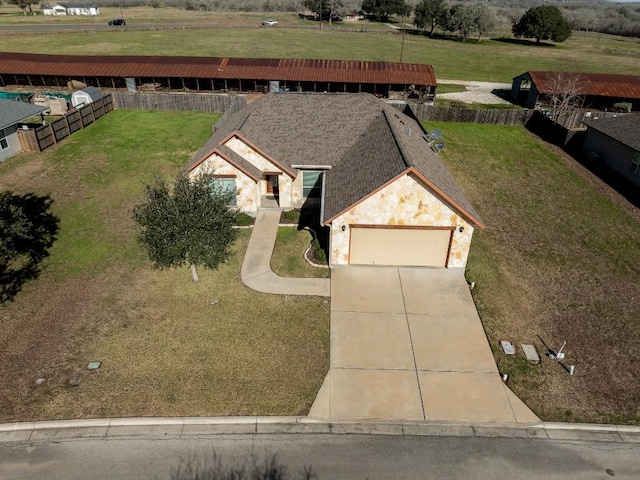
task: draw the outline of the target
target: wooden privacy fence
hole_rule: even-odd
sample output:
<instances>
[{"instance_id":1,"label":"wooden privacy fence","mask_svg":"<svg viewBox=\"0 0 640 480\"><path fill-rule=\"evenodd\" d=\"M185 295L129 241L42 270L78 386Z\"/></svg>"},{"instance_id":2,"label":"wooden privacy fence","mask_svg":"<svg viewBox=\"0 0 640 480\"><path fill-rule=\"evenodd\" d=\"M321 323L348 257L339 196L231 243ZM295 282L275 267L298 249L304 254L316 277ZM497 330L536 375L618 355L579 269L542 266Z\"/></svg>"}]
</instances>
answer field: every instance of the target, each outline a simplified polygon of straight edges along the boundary
<instances>
[{"instance_id":1,"label":"wooden privacy fence","mask_svg":"<svg viewBox=\"0 0 640 480\"><path fill-rule=\"evenodd\" d=\"M415 117L420 121L461 122L484 124L503 125L525 125L529 120L533 114L533 110L517 109L478 109L454 107L447 107L419 104L412 104L407 104L412 111Z\"/></svg>"},{"instance_id":2,"label":"wooden privacy fence","mask_svg":"<svg viewBox=\"0 0 640 480\"><path fill-rule=\"evenodd\" d=\"M213 94L201 93L159 93L155 92L145 93L113 92L112 94L116 110L117 109L158 110L181 111L199 111L211 113L221 113L226 112L231 109L239 109L246 105L247 101L247 96Z\"/></svg>"},{"instance_id":3,"label":"wooden privacy fence","mask_svg":"<svg viewBox=\"0 0 640 480\"><path fill-rule=\"evenodd\" d=\"M53 145L77 131L91 124L101 117L115 109L111 95L107 95L97 100L69 113L47 125L43 125L34 129L22 130L18 130L18 136L23 150L28 151L41 151Z\"/></svg>"}]
</instances>

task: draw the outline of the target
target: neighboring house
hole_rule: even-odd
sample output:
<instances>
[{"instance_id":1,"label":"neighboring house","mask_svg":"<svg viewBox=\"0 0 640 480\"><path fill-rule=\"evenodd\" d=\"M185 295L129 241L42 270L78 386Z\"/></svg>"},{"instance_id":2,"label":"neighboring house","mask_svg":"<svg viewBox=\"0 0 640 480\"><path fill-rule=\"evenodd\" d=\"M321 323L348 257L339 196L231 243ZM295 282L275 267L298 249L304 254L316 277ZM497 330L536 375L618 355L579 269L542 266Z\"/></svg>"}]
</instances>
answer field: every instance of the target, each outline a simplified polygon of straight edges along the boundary
<instances>
[{"instance_id":1,"label":"neighboring house","mask_svg":"<svg viewBox=\"0 0 640 480\"><path fill-rule=\"evenodd\" d=\"M99 15L100 13L99 7L89 3L66 3L64 4L56 4L51 7L47 5L42 5L41 9L44 15Z\"/></svg>"},{"instance_id":2,"label":"neighboring house","mask_svg":"<svg viewBox=\"0 0 640 480\"><path fill-rule=\"evenodd\" d=\"M364 16L361 12L354 10L352 10L345 15L343 19L346 22L355 22L360 20L364 20Z\"/></svg>"},{"instance_id":3,"label":"neighboring house","mask_svg":"<svg viewBox=\"0 0 640 480\"><path fill-rule=\"evenodd\" d=\"M186 169L190 176L209 175L213 183L234 193L234 206L247 213L255 214L261 206L276 199L281 209L304 208L319 208L321 226L329 228L329 262L331 266L347 264L414 265L465 268L474 227L485 228L478 215L440 159L432 150L428 135L415 120L370 94L354 94L270 93L219 121L211 138L194 156Z\"/></svg>"},{"instance_id":4,"label":"neighboring house","mask_svg":"<svg viewBox=\"0 0 640 480\"><path fill-rule=\"evenodd\" d=\"M530 71L513 78L511 97L521 103L528 108L543 108L549 105L551 95L568 95L576 98L574 102L579 107L605 110L613 108L616 103L631 103L634 111L640 110L640 76L596 73L572 72Z\"/></svg>"},{"instance_id":5,"label":"neighboring house","mask_svg":"<svg viewBox=\"0 0 640 480\"><path fill-rule=\"evenodd\" d=\"M48 108L33 105L28 103L12 100L0 100L0 162L22 151L22 148L18 136L17 131L19 127L19 123L29 118L45 112Z\"/></svg>"},{"instance_id":6,"label":"neighboring house","mask_svg":"<svg viewBox=\"0 0 640 480\"><path fill-rule=\"evenodd\" d=\"M584 122L587 128L583 145L583 152L587 158L600 160L607 166L624 176L640 188L640 113L633 114L623 114L616 117L591 119Z\"/></svg>"}]
</instances>

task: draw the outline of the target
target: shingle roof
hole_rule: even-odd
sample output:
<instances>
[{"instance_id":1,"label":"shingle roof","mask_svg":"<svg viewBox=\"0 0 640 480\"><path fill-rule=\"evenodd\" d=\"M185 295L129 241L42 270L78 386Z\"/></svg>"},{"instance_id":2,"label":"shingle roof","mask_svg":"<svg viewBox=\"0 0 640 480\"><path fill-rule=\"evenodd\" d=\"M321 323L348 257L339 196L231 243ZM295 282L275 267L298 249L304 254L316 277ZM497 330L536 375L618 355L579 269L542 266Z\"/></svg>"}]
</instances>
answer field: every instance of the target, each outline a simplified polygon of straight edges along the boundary
<instances>
[{"instance_id":1,"label":"shingle roof","mask_svg":"<svg viewBox=\"0 0 640 480\"><path fill-rule=\"evenodd\" d=\"M47 108L45 107L38 106L27 103L14 100L8 100L0 99L0 129L8 127L47 110Z\"/></svg>"},{"instance_id":2,"label":"shingle roof","mask_svg":"<svg viewBox=\"0 0 640 480\"><path fill-rule=\"evenodd\" d=\"M640 113L632 113L630 114L622 114L616 117L602 118L593 118L583 122L587 127L599 131L615 140L628 146L640 152Z\"/></svg>"},{"instance_id":3,"label":"shingle roof","mask_svg":"<svg viewBox=\"0 0 640 480\"><path fill-rule=\"evenodd\" d=\"M566 84L575 81L576 94L619 98L640 99L640 76L596 73L570 72L533 71L527 72L536 87L537 91L542 94L557 93L562 84Z\"/></svg>"},{"instance_id":4,"label":"shingle roof","mask_svg":"<svg viewBox=\"0 0 640 480\"><path fill-rule=\"evenodd\" d=\"M360 201L397 176L410 170L422 177L442 199L477 225L483 226L478 215L438 156L431 150L425 133L419 123L370 94L323 94L297 93L279 94L274 93L266 95L225 119L206 144L194 156L187 169L194 169L212 149L218 148L230 136L236 134L258 148L277 163L295 172L294 165L333 166L325 175L325 187L322 222L326 222Z\"/></svg>"}]
</instances>

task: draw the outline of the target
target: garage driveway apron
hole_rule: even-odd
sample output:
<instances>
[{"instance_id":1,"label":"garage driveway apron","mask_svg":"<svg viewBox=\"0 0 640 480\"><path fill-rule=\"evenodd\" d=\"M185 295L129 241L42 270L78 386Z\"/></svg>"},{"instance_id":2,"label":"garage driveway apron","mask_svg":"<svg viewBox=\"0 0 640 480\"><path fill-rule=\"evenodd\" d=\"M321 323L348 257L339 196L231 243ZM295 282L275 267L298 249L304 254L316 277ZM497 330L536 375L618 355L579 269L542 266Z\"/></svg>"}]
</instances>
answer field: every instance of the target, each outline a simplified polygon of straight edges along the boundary
<instances>
[{"instance_id":1,"label":"garage driveway apron","mask_svg":"<svg viewBox=\"0 0 640 480\"><path fill-rule=\"evenodd\" d=\"M332 268L331 287L331 340L330 369L311 409L309 416L333 420L365 419L424 420L479 422L531 423L540 421L513 393L501 380L491 351L462 271L432 268L361 266Z\"/></svg>"}]
</instances>

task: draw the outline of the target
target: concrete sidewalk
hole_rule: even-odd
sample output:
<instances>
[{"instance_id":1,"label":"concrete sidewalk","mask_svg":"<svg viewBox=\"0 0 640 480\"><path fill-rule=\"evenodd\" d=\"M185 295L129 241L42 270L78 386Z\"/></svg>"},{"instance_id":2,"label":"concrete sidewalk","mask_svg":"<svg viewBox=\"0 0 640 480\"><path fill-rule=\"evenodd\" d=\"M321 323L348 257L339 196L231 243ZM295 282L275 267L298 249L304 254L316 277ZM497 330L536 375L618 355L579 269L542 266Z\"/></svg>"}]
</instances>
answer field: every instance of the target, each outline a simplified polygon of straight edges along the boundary
<instances>
[{"instance_id":1,"label":"concrete sidewalk","mask_svg":"<svg viewBox=\"0 0 640 480\"><path fill-rule=\"evenodd\" d=\"M287 278L276 275L271 269L270 262L277 234L280 217L280 210L263 210L258 213L241 268L241 279L246 286L259 292L274 294L295 295L330 296L330 279L316 278Z\"/></svg>"},{"instance_id":2,"label":"concrete sidewalk","mask_svg":"<svg viewBox=\"0 0 640 480\"><path fill-rule=\"evenodd\" d=\"M539 423L534 425L486 423L386 421L348 422L330 422L313 420L307 417L291 416L270 417L260 416L242 417L167 417L145 418L116 418L26 422L0 424L0 443L21 442L43 442L81 439L86 438L147 437L177 438L200 435L277 434L307 433L312 434L361 434L466 437L520 438L529 438L571 441L591 441L640 444L640 426L555 423Z\"/></svg>"}]
</instances>

